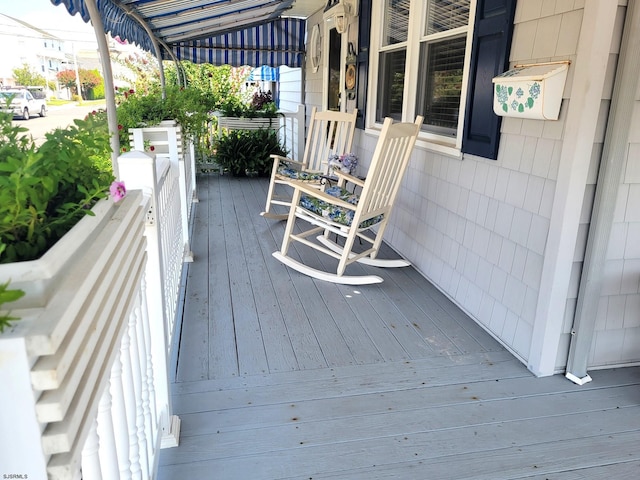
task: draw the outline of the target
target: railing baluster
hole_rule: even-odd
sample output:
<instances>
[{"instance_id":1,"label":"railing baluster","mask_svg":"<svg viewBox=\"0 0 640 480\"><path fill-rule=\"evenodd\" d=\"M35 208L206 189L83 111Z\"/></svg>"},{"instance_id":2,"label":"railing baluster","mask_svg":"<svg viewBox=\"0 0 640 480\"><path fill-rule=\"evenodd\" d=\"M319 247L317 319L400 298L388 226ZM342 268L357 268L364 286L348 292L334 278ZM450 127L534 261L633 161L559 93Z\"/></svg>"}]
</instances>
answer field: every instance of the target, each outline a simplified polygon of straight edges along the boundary
<instances>
[{"instance_id":1,"label":"railing baluster","mask_svg":"<svg viewBox=\"0 0 640 480\"><path fill-rule=\"evenodd\" d=\"M131 473L129 455L129 448L128 427L124 397L121 355L117 353L112 369L110 383L110 391L113 403L112 412L113 427L115 440L115 445L117 454L119 470L119 480L131 479Z\"/></svg>"},{"instance_id":2,"label":"railing baluster","mask_svg":"<svg viewBox=\"0 0 640 480\"><path fill-rule=\"evenodd\" d=\"M127 428L129 443L129 457L131 474L133 479L137 480L142 478L142 474L140 464L140 459L137 434L136 419L136 402L133 378L132 364L130 354L130 349L131 343L129 334L126 331L123 336L121 344L122 382L127 423Z\"/></svg>"},{"instance_id":3,"label":"railing baluster","mask_svg":"<svg viewBox=\"0 0 640 480\"><path fill-rule=\"evenodd\" d=\"M146 356L145 363L147 370L147 381L149 401L148 402L148 409L150 417L149 427L150 431L150 446L155 455L156 442L158 435L158 415L155 400L156 396L154 378L153 358L152 354L151 345L150 318L146 301L141 302L142 316L143 321L142 325ZM141 297L145 300L147 299L147 284L146 277L142 276Z\"/></svg>"},{"instance_id":4,"label":"railing baluster","mask_svg":"<svg viewBox=\"0 0 640 480\"><path fill-rule=\"evenodd\" d=\"M118 458L113 423L111 394L108 384L101 397L98 408L97 421L97 431L99 442L99 453L102 476L105 479L114 479L118 478Z\"/></svg>"},{"instance_id":5,"label":"railing baluster","mask_svg":"<svg viewBox=\"0 0 640 480\"><path fill-rule=\"evenodd\" d=\"M140 366L141 396L141 401L143 421L143 429L144 443L140 448L144 448L147 460L147 466L146 471L151 472L153 471L154 464L152 460L154 457L154 446L153 421L150 408L149 379L149 370L147 350L148 346L144 331L148 318L145 307L146 303L141 291L138 296L136 308L138 313L138 320L136 323L136 329L138 344L138 361Z\"/></svg>"},{"instance_id":6,"label":"railing baluster","mask_svg":"<svg viewBox=\"0 0 640 480\"><path fill-rule=\"evenodd\" d=\"M139 456L139 461L142 478L148 478L149 476L147 452L144 427L144 416L142 404L142 379L139 349L139 342L137 334L137 325L140 321L140 310L138 305L135 305L129 317L128 332L130 339L130 346L129 351L130 355L133 390L135 402L134 407L135 415L134 419Z\"/></svg>"},{"instance_id":7,"label":"railing baluster","mask_svg":"<svg viewBox=\"0 0 640 480\"><path fill-rule=\"evenodd\" d=\"M91 425L89 433L84 445L81 456L82 474L83 480L102 480L102 473L101 464L99 456L99 441L96 428L98 423L94 420Z\"/></svg>"}]
</instances>

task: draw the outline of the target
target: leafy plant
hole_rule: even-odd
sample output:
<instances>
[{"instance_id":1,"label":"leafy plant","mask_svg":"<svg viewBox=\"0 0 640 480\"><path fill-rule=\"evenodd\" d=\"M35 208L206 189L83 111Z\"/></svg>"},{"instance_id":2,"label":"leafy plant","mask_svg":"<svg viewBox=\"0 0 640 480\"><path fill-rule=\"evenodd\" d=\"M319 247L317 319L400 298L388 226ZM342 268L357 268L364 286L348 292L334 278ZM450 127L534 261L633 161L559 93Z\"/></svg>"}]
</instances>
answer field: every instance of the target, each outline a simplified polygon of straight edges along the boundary
<instances>
[{"instance_id":1,"label":"leafy plant","mask_svg":"<svg viewBox=\"0 0 640 480\"><path fill-rule=\"evenodd\" d=\"M104 113L90 115L84 120L75 120L74 125L47 133L45 141L38 147L31 138L24 135L26 129L12 124L10 114L0 113L0 263L6 263L36 259L45 252L86 214L91 214L90 209L97 200L106 196L113 178L110 156L109 134Z\"/></svg>"},{"instance_id":2,"label":"leafy plant","mask_svg":"<svg viewBox=\"0 0 640 480\"><path fill-rule=\"evenodd\" d=\"M287 152L281 144L275 131L265 129L257 130L233 130L226 133L215 142L216 158L217 163L232 174L238 176L249 174L268 175L272 167L271 153L286 156Z\"/></svg>"},{"instance_id":3,"label":"leafy plant","mask_svg":"<svg viewBox=\"0 0 640 480\"><path fill-rule=\"evenodd\" d=\"M183 89L169 86L166 90L166 97L162 97L160 90L153 90L146 94L138 94L133 89L123 90L118 90L118 106L116 111L118 123L120 145L123 151L127 151L129 143L129 129L157 125L163 120L176 120L186 135L196 140L206 134L206 127L209 117L209 112L214 109L215 100L211 94L192 89Z\"/></svg>"},{"instance_id":4,"label":"leafy plant","mask_svg":"<svg viewBox=\"0 0 640 480\"><path fill-rule=\"evenodd\" d=\"M5 284L0 284L0 308L3 304L15 301L24 296L24 292L21 290L9 290L8 287L9 283L8 280ZM2 333L6 327L8 327L12 321L18 320L18 317L11 317L10 312L2 315L0 312L0 333Z\"/></svg>"},{"instance_id":5,"label":"leafy plant","mask_svg":"<svg viewBox=\"0 0 640 480\"><path fill-rule=\"evenodd\" d=\"M252 118L275 118L279 115L276 105L268 94L261 92L256 92L250 102L246 102L240 97L229 97L224 103L220 105L220 110L223 116L231 117Z\"/></svg>"}]
</instances>

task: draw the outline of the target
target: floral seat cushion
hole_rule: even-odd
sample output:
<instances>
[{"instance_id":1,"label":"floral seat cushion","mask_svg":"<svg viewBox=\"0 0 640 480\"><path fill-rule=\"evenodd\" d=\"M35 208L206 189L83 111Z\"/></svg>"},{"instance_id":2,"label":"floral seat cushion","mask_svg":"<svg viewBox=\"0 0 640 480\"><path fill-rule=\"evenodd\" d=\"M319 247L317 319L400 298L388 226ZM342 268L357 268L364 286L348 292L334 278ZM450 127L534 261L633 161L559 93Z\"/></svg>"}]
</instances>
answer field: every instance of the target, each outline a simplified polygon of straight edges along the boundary
<instances>
[{"instance_id":1,"label":"floral seat cushion","mask_svg":"<svg viewBox=\"0 0 640 480\"><path fill-rule=\"evenodd\" d=\"M278 169L277 173L282 177L305 182L320 182L321 178L321 174L317 173L312 173L296 170L287 166L284 166Z\"/></svg>"},{"instance_id":2,"label":"floral seat cushion","mask_svg":"<svg viewBox=\"0 0 640 480\"><path fill-rule=\"evenodd\" d=\"M334 222L347 226L351 226L355 211L337 206L314 197L306 195L301 195L300 206L307 210L321 216L329 219ZM338 186L333 186L326 189L325 193L340 199L356 206L359 199L358 195ZM359 228L367 228L378 223L383 219L383 215L379 215L360 223Z\"/></svg>"}]
</instances>

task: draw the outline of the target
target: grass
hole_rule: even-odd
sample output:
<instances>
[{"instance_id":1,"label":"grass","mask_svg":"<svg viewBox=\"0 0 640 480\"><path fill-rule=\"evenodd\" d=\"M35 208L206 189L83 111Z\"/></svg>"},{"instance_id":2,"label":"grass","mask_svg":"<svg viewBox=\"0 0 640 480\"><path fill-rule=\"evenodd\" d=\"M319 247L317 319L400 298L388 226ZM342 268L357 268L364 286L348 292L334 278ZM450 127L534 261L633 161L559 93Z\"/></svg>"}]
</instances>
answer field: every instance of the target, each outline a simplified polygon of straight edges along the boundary
<instances>
[{"instance_id":1,"label":"grass","mask_svg":"<svg viewBox=\"0 0 640 480\"><path fill-rule=\"evenodd\" d=\"M65 105L73 102L70 101L68 100L57 99L53 99L53 98L47 100L47 104L51 106L54 106Z\"/></svg>"},{"instance_id":2,"label":"grass","mask_svg":"<svg viewBox=\"0 0 640 480\"><path fill-rule=\"evenodd\" d=\"M105 99L97 100L85 100L78 102L70 100L66 100L54 98L46 101L49 106L58 106L76 103L81 106L100 105L105 103Z\"/></svg>"}]
</instances>

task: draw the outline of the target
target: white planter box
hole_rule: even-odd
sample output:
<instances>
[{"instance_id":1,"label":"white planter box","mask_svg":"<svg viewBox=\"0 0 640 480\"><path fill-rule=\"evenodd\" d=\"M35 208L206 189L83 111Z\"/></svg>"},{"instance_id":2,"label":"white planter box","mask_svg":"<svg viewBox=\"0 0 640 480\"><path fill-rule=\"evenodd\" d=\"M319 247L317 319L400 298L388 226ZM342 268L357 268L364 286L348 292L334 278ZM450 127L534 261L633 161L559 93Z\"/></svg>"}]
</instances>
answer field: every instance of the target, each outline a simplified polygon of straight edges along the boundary
<instances>
[{"instance_id":1,"label":"white planter box","mask_svg":"<svg viewBox=\"0 0 640 480\"><path fill-rule=\"evenodd\" d=\"M11 309L12 316L21 318L0 335L0 351L3 361L0 380L6 392L0 396L0 409L7 413L0 423L3 438L0 461L4 472L20 474L27 478L73 478L80 469L81 453L97 414L99 402L108 380L134 305L141 302L140 292L145 260L144 220L148 202L139 191L132 191L116 205L112 200L101 200L93 209L95 216L85 216L39 260L0 265L0 282L10 281L9 289L22 289L27 293L21 300L2 306Z\"/></svg>"},{"instance_id":2,"label":"white planter box","mask_svg":"<svg viewBox=\"0 0 640 480\"><path fill-rule=\"evenodd\" d=\"M494 88L494 97L493 108L496 115L521 118L550 120L557 120L559 115L563 92L568 70L568 62L528 65L515 68L493 78Z\"/></svg>"},{"instance_id":3,"label":"white planter box","mask_svg":"<svg viewBox=\"0 0 640 480\"><path fill-rule=\"evenodd\" d=\"M272 118L268 118L258 117L254 118L234 117L228 117L220 116L218 119L218 135L221 135L223 129L234 130L249 130L270 129L275 130L279 128L280 124L280 119L276 117Z\"/></svg>"}]
</instances>

